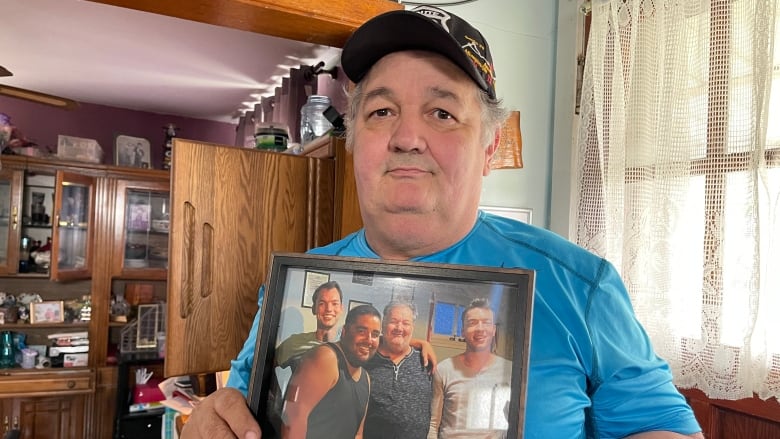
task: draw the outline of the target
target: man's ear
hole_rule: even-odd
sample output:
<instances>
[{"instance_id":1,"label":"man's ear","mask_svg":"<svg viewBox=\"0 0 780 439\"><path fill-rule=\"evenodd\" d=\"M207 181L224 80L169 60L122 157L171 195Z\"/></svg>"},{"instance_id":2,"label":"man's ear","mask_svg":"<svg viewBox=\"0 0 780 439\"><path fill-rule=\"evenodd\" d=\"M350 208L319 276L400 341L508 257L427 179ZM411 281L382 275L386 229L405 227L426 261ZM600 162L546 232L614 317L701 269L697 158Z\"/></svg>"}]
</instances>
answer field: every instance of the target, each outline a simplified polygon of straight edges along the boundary
<instances>
[{"instance_id":1,"label":"man's ear","mask_svg":"<svg viewBox=\"0 0 780 439\"><path fill-rule=\"evenodd\" d=\"M492 142L486 146L485 151L485 160L483 170L483 176L489 175L491 169L491 165L495 154L497 151L500 144L501 134L501 126L496 126Z\"/></svg>"}]
</instances>

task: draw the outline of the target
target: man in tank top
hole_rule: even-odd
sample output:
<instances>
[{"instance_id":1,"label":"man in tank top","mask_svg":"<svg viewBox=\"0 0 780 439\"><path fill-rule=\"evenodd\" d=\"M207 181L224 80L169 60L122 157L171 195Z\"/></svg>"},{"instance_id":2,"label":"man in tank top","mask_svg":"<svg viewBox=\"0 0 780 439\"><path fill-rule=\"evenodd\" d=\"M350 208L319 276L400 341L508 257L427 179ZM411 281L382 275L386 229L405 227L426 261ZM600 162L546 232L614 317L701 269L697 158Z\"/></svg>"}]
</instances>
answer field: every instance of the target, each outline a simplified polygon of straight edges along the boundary
<instances>
[{"instance_id":1,"label":"man in tank top","mask_svg":"<svg viewBox=\"0 0 780 439\"><path fill-rule=\"evenodd\" d=\"M348 312L340 341L333 343L326 343L313 348L303 356L287 387L282 415L282 436L291 439L313 439L317 438L340 439L362 437L363 427L370 389L370 380L363 366L376 353L381 332L381 315L372 305L361 305Z\"/></svg>"}]
</instances>

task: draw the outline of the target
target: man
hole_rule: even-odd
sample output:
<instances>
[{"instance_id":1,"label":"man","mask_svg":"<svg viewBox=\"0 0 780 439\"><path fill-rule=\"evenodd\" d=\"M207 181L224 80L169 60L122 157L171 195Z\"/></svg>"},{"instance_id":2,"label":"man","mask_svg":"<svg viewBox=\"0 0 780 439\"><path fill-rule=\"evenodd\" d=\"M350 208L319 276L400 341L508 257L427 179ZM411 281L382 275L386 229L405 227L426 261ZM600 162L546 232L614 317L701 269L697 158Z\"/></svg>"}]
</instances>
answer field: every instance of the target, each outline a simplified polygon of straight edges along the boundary
<instances>
[{"instance_id":1,"label":"man","mask_svg":"<svg viewBox=\"0 0 780 439\"><path fill-rule=\"evenodd\" d=\"M351 309L347 315L341 339L336 343L327 343L313 348L305 354L288 384L282 416L283 422L282 437L292 439L344 439L361 438L370 389L370 379L362 367L376 352L381 331L381 315L372 305L362 305Z\"/></svg>"},{"instance_id":2,"label":"man","mask_svg":"<svg viewBox=\"0 0 780 439\"><path fill-rule=\"evenodd\" d=\"M433 399L428 437L432 439L460 437L501 438L506 436L508 425L506 410L510 397L511 362L493 353L493 345L496 333L493 311L485 299L475 299L462 313L462 332L466 345L465 352L442 361L437 370L433 386Z\"/></svg>"},{"instance_id":3,"label":"man","mask_svg":"<svg viewBox=\"0 0 780 439\"><path fill-rule=\"evenodd\" d=\"M291 335L276 348L275 360L280 367L294 367L297 360L306 352L313 347L325 342L338 340L337 326L343 310L343 293L337 281L329 281L317 287L312 296L312 314L316 316L317 327L315 331Z\"/></svg>"},{"instance_id":4,"label":"man","mask_svg":"<svg viewBox=\"0 0 780 439\"><path fill-rule=\"evenodd\" d=\"M528 438L630 437L635 438L704 438L692 411L674 386L667 363L655 355L647 335L635 317L626 289L613 265L547 230L478 211L482 177L488 174L506 113L496 96L494 72L488 44L477 30L456 16L434 7L421 7L411 11L395 11L373 18L356 30L344 46L341 59L345 75L356 84L350 98L346 119L348 148L352 150L357 190L364 228L328 246L311 251L318 254L502 267L522 267L536 270L531 348L524 437ZM256 437L261 434L238 389L222 389L201 402L186 425L184 437ZM232 365L229 385L244 389L250 375L257 323L244 348Z\"/></svg>"},{"instance_id":5,"label":"man","mask_svg":"<svg viewBox=\"0 0 780 439\"><path fill-rule=\"evenodd\" d=\"M415 306L411 303L399 302L391 302L384 308L382 322L383 333L377 353L368 362L365 367L371 377L372 384L363 437L367 439L411 439L427 437L430 422L432 390L430 373L422 364L422 353L410 345L417 315Z\"/></svg>"}]
</instances>

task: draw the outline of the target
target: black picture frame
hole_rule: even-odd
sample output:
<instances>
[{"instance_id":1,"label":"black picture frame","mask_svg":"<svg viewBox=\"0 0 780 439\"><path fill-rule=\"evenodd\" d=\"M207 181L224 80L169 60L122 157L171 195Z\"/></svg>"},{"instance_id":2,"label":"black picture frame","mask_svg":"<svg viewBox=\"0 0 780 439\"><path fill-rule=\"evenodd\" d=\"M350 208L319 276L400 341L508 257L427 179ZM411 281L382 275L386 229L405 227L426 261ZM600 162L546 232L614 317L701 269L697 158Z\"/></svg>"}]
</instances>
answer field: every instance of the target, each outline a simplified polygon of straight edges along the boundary
<instances>
[{"instance_id":1,"label":"black picture frame","mask_svg":"<svg viewBox=\"0 0 780 439\"><path fill-rule=\"evenodd\" d=\"M417 325L429 325L428 318L432 319L435 303L490 297L495 315L496 326L502 333L495 336L500 342L501 355L511 361L510 397L507 412L507 439L522 439L525 416L526 386L528 374L535 271L518 268L499 268L327 256L293 253L273 253L262 307L247 398L248 406L261 426L264 438L282 437L280 405L283 398L278 393L287 384L281 382L282 370L275 362L275 348L290 334L305 332L302 321L306 318L311 319L311 310L301 306L300 296L307 272L328 273L328 279L339 283L343 293L342 303L364 302L371 303L380 312L392 298L394 281L414 284L414 298L418 313ZM361 281L368 273L373 279L370 286ZM428 309L421 309L419 305L429 303Z\"/></svg>"}]
</instances>

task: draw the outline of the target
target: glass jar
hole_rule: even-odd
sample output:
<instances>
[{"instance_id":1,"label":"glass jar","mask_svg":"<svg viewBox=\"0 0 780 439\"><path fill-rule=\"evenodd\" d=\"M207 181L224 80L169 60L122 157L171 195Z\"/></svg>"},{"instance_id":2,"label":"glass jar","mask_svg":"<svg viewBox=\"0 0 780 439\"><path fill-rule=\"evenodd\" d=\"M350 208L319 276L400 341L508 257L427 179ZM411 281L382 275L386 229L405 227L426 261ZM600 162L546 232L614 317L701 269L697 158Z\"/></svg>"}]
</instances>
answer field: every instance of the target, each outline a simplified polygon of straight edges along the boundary
<instances>
[{"instance_id":1,"label":"glass jar","mask_svg":"<svg viewBox=\"0 0 780 439\"><path fill-rule=\"evenodd\" d=\"M300 138L300 144L305 145L318 137L323 135L332 129L332 125L328 119L324 116L323 112L331 106L331 102L329 97L320 95L311 95L301 109Z\"/></svg>"}]
</instances>

